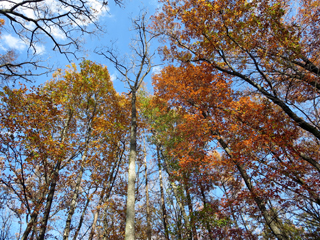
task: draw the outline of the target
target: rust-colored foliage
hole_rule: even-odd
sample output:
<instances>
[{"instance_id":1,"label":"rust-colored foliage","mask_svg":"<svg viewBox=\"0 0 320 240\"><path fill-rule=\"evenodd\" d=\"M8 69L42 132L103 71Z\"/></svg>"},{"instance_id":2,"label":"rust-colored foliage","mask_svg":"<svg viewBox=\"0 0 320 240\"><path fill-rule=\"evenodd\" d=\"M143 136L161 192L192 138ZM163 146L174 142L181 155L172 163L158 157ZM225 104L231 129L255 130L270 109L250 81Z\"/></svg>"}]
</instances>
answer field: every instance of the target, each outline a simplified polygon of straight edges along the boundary
<instances>
[{"instance_id":1,"label":"rust-colored foliage","mask_svg":"<svg viewBox=\"0 0 320 240\"><path fill-rule=\"evenodd\" d=\"M39 222L39 233L45 233L49 216L45 213L55 211L63 211L69 203L74 190L80 187L75 184L80 171L86 170L90 172L83 184L79 182L83 187L87 186L107 188L109 196L116 177L116 172L121 162L127 133L128 121L125 117L127 104L127 100L115 92L106 67L85 60L81 65L81 71L78 73L74 64L66 72L58 71L54 76L54 80L47 82L44 86L28 89L24 86L19 89L4 88L1 99L1 183L4 188L16 196L16 200L10 203L10 207L20 216L27 216L27 227L23 237L27 236L32 230L34 235ZM52 230L52 225L47 228ZM54 204L51 199L55 199ZM82 194L81 190L78 194Z\"/></svg>"},{"instance_id":2,"label":"rust-colored foliage","mask_svg":"<svg viewBox=\"0 0 320 240\"><path fill-rule=\"evenodd\" d=\"M312 1L299 3L302 9L298 10L288 1L200 1L163 1L162 11L155 15L153 29L164 34L170 44L161 48L164 58L172 61L178 60L179 66L169 66L164 68L160 74L154 76L155 89L156 94L171 107L179 109L184 120L177 124L176 131L185 141L180 141L171 149L173 157L178 160L182 171L187 171L194 166L207 162L200 155L208 157L211 150L220 147L226 152L223 165L229 174L245 182L237 193L233 205L238 206L251 206L248 213L253 217L260 213L275 236L280 239L287 239L293 236L286 229L286 217L278 210L275 216L274 204L278 209L285 208L307 211L310 218L316 221L319 204L319 124L318 103L319 87L318 57L314 50L319 47L312 21L319 22L318 9L320 5ZM296 10L309 15L296 18L291 13ZM269 222L270 217L282 219L273 223ZM309 44L315 47L310 50ZM219 176L218 172L213 173Z\"/></svg>"},{"instance_id":3,"label":"rust-colored foliage","mask_svg":"<svg viewBox=\"0 0 320 240\"><path fill-rule=\"evenodd\" d=\"M313 28L314 24L319 23L319 4L315 1L302 1L298 4L300 9L290 1L206 1L200 0L198 1L165 1L161 12L155 16L153 28L167 36L170 45L162 48L163 55L167 59L175 59L185 62L205 62L222 74L232 77L234 82L241 82L280 107L295 123L318 139L320 139L318 116L318 106L312 103L319 93L319 78L318 55L319 41L317 28ZM314 106L308 109L304 107L306 103Z\"/></svg>"}]
</instances>

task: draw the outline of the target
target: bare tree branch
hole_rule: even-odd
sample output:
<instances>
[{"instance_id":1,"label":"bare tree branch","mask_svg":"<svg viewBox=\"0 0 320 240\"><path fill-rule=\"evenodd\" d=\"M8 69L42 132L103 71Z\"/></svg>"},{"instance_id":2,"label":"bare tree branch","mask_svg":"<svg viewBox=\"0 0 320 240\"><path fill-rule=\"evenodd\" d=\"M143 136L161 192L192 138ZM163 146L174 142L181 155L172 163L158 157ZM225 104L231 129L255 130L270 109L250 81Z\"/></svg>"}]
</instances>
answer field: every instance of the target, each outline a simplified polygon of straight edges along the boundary
<instances>
[{"instance_id":1,"label":"bare tree branch","mask_svg":"<svg viewBox=\"0 0 320 240\"><path fill-rule=\"evenodd\" d=\"M100 5L96 8L90 1L80 0L73 1L71 0L58 0L54 1L36 0L27 0L19 2L7 0L0 3L0 17L5 20L7 27L11 29L13 34L18 36L24 42L28 45L28 54L30 49L32 50L31 55L33 60L30 59L24 62L17 62L12 50L9 57L5 55L0 56L0 75L4 81L20 79L29 81L31 77L46 73L50 70L39 61L33 57L37 54L37 44L43 41L43 37L50 40L53 45L53 49L64 55L69 60L70 56L77 58L76 53L80 48L80 42L79 38L84 34L92 34L96 31L102 32L103 30L97 21L102 11L108 11L108 1L104 0L99 0ZM115 3L120 6L122 5L122 0L114 0ZM45 70L35 74L35 71L40 69ZM87 29L89 25L94 26L91 30ZM23 71L22 66L26 67L27 71Z\"/></svg>"}]
</instances>

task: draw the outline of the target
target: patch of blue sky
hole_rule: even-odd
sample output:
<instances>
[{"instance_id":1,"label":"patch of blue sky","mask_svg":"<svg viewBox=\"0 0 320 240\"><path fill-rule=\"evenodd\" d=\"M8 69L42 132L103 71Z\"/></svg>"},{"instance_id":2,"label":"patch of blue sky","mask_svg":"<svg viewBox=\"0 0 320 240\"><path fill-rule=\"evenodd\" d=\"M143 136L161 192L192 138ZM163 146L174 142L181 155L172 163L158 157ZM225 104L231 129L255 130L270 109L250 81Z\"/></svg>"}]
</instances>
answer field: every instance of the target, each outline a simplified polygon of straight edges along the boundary
<instances>
[{"instance_id":1,"label":"patch of blue sky","mask_svg":"<svg viewBox=\"0 0 320 240\"><path fill-rule=\"evenodd\" d=\"M35 60L37 59L41 61L43 65L53 70L47 74L32 78L33 82L26 84L29 86L42 84L51 78L52 72L58 68L65 69L67 65L73 62L78 65L83 59L87 59L103 65L107 66L115 88L119 92L127 92L124 83L119 80L119 75L114 67L112 63L108 62L104 57L98 55L93 51L97 48L111 47L113 45L117 47L119 55L130 59L131 53L129 46L135 33L130 30L132 26L132 19L136 17L144 11L147 11L150 17L154 12L159 6L158 0L135 2L137 1L124 1L122 6L120 7L111 0L107 7L101 8L99 1L91 0L88 2L95 11L95 21L104 31L94 30L94 24L90 24L85 27L90 31L94 31L94 34L87 34L82 35L78 30L73 36L81 46L81 50L76 52L76 57L68 53L68 59L65 55L53 50L55 44L46 36L39 36L41 41L35 43L34 48L30 48L30 44L29 40L18 35L12 30L8 22L4 27L0 41L0 54L3 54L9 50L14 50L18 57L17 61L22 62L31 58ZM61 30L56 27L52 27L48 30L59 42L64 43L68 40ZM47 6L52 6L52 11L63 11L58 9L58 3L54 4L46 1ZM152 92L151 81L151 74L146 79L146 85L148 90ZM22 9L23 13L30 17L36 16L30 9ZM151 47L152 51L156 52L158 42L154 41ZM29 69L32 73L36 74L40 73L44 69ZM80 19L77 23L81 26L85 26L85 22ZM5 0L0 7L8 7ZM159 66L151 72L159 72ZM159 58L155 57L154 62L160 62ZM33 28L32 24L28 27ZM21 82L26 83L22 79Z\"/></svg>"}]
</instances>

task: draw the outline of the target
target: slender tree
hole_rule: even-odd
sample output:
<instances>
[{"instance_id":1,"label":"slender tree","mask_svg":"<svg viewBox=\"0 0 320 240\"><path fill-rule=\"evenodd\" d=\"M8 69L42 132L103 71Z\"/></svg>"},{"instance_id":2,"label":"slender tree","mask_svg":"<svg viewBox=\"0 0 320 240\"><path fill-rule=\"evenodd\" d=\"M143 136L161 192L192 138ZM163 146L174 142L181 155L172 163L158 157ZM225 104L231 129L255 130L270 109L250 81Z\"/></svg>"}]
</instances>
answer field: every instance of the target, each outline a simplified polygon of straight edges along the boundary
<instances>
[{"instance_id":1,"label":"slender tree","mask_svg":"<svg viewBox=\"0 0 320 240\"><path fill-rule=\"evenodd\" d=\"M150 72L153 66L152 63L152 59L153 55L150 48L150 44L155 35L150 35L147 29L147 13L143 13L139 18L133 20L133 30L137 32L137 38L133 40L132 45L134 55L133 56L129 65L125 63L121 63L113 51L101 52L97 52L104 56L113 63L118 71L123 77L125 82L130 89L131 103L131 118L130 141L129 167L128 174L127 206L126 215L126 225L125 240L135 240L135 184L136 174L135 165L137 154L137 101L137 93L142 83Z\"/></svg>"}]
</instances>

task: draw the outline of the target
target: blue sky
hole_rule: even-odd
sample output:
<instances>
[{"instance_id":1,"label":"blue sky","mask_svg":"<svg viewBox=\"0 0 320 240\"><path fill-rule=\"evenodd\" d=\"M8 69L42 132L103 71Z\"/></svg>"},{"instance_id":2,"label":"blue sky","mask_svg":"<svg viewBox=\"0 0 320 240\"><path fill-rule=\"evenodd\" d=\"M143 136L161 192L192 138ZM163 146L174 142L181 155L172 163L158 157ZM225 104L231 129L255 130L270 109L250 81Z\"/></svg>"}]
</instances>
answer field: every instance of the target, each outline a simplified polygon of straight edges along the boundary
<instances>
[{"instance_id":1,"label":"blue sky","mask_svg":"<svg viewBox=\"0 0 320 240\"><path fill-rule=\"evenodd\" d=\"M131 51L129 47L130 42L135 33L130 30L132 24L131 19L138 16L141 11L147 11L149 16L155 13L156 8L160 6L157 0L142 1L124 0L123 4L120 8L111 0L105 9L97 11L99 25L101 25L105 31L105 33L98 32L94 35L85 35L83 38L82 51L77 53L78 58L84 57L88 59L107 66L114 83L115 88L119 92L124 92L128 91L124 87L125 84L116 78L120 76L112 64L105 58L94 53L95 48L111 47L112 43L118 50L120 56L130 57ZM0 42L0 51L2 54L11 49L16 52L20 60L28 59L27 53L28 47L26 43L21 40L18 36L14 34L10 26L6 25L2 30ZM38 56L45 61L45 65L56 68L60 68L64 69L69 63L66 57L56 52L52 51L53 44L48 38L44 37L42 42L37 43L36 47ZM43 83L51 78L52 73L34 78L34 83L29 85L38 85ZM146 79L147 87L151 92L151 73ZM56 30L55 35L56 39L63 41L63 37ZM152 47L155 52L158 45L158 41L154 39ZM81 61L69 55L71 62L78 63ZM89 0L96 9L100 9L94 0ZM153 62L158 65L161 61L157 55ZM29 58L33 51L29 49ZM33 14L29 11L25 14L31 15ZM160 70L157 66L153 71Z\"/></svg>"}]
</instances>

